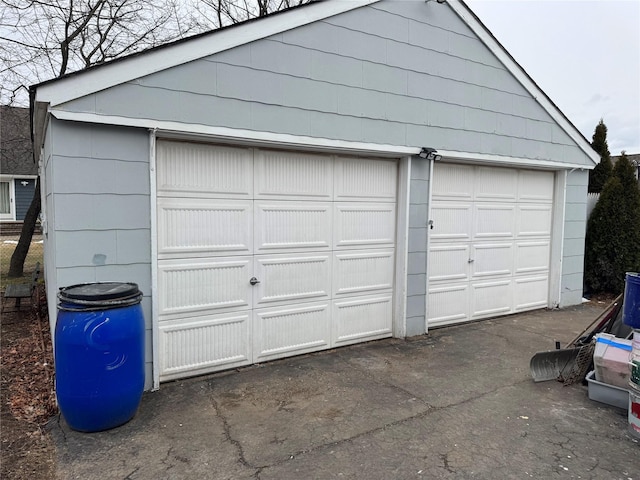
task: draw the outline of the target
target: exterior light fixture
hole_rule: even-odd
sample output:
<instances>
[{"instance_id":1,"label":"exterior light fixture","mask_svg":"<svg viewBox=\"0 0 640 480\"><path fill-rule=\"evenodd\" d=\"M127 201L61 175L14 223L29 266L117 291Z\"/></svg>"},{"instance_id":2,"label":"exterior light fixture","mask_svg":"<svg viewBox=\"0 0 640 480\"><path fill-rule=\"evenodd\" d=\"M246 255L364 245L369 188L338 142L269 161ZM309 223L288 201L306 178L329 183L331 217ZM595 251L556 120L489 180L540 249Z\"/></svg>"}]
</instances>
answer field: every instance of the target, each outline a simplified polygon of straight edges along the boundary
<instances>
[{"instance_id":1,"label":"exterior light fixture","mask_svg":"<svg viewBox=\"0 0 640 480\"><path fill-rule=\"evenodd\" d=\"M438 161L442 159L442 155L438 154L436 149L429 147L423 147L419 153L419 157L424 159Z\"/></svg>"}]
</instances>

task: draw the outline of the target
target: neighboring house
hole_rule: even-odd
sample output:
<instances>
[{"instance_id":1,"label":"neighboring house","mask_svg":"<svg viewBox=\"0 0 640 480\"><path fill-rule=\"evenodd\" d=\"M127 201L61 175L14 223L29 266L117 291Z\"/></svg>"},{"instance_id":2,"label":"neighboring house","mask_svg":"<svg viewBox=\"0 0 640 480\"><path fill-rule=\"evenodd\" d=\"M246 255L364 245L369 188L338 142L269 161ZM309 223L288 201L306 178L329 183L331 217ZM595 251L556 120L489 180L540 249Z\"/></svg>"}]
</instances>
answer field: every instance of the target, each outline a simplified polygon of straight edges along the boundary
<instances>
[{"instance_id":1,"label":"neighboring house","mask_svg":"<svg viewBox=\"0 0 640 480\"><path fill-rule=\"evenodd\" d=\"M625 154L631 163L634 167L635 173L635 177L638 181L639 187L640 189L640 154ZM622 156L612 156L611 159L614 166L618 160Z\"/></svg>"},{"instance_id":2,"label":"neighboring house","mask_svg":"<svg viewBox=\"0 0 640 480\"><path fill-rule=\"evenodd\" d=\"M81 282L112 280L137 282L144 293L143 306L147 323L147 389L164 381L375 339L424 334L429 328L539 308L575 305L581 302L588 170L600 159L585 139L460 0L438 2L361 0L316 2L135 55L32 87L35 150L41 153L46 275L50 318L55 322L57 288ZM420 156L423 147L436 149L441 158Z\"/></svg>"},{"instance_id":3,"label":"neighboring house","mask_svg":"<svg viewBox=\"0 0 640 480\"><path fill-rule=\"evenodd\" d=\"M6 231L8 230L15 231L19 225L10 225L10 223L21 223L33 198L38 170L37 165L34 161L30 131L29 109L9 106L0 106L0 223L0 230Z\"/></svg>"}]
</instances>

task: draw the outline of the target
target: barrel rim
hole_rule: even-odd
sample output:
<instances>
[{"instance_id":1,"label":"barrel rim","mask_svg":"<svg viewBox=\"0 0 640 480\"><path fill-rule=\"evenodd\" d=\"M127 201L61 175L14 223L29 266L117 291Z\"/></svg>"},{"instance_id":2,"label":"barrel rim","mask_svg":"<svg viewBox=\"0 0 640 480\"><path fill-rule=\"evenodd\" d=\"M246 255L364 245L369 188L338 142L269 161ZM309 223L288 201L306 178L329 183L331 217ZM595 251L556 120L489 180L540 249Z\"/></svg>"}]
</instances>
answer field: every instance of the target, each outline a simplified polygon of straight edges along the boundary
<instances>
[{"instance_id":1,"label":"barrel rim","mask_svg":"<svg viewBox=\"0 0 640 480\"><path fill-rule=\"evenodd\" d=\"M137 284L132 282L104 281L106 282L89 282L76 284L60 288L58 294L59 300L68 301L75 303L80 302L97 302L102 303L106 301L117 300L124 300L138 296L141 293ZM75 293L71 290L91 286L104 286L127 286L128 288L117 291L102 293Z\"/></svg>"}]
</instances>

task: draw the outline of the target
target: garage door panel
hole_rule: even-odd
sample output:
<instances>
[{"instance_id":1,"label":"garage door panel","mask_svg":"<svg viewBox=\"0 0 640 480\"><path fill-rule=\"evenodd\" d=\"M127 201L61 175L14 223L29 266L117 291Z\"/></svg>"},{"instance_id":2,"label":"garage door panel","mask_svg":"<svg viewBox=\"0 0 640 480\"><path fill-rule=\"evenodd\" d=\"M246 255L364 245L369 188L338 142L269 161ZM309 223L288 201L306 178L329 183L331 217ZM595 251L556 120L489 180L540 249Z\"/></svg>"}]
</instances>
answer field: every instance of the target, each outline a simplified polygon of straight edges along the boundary
<instances>
[{"instance_id":1,"label":"garage door panel","mask_svg":"<svg viewBox=\"0 0 640 480\"><path fill-rule=\"evenodd\" d=\"M438 180L433 182L433 187L432 198L436 200L472 201L474 194L474 170L466 166L462 165L435 163L434 170L434 178Z\"/></svg>"},{"instance_id":2,"label":"garage door panel","mask_svg":"<svg viewBox=\"0 0 640 480\"><path fill-rule=\"evenodd\" d=\"M158 254L160 258L244 254L252 254L253 242L253 225L252 202L244 200L229 200L213 201L205 199L179 198L159 198L157 211L158 219Z\"/></svg>"},{"instance_id":3,"label":"garage door panel","mask_svg":"<svg viewBox=\"0 0 640 480\"><path fill-rule=\"evenodd\" d=\"M255 148L224 147L159 139L156 146L157 186L157 262L159 366L161 381L180 378L391 336L392 332L396 226L397 161Z\"/></svg>"},{"instance_id":4,"label":"garage door panel","mask_svg":"<svg viewBox=\"0 0 640 480\"><path fill-rule=\"evenodd\" d=\"M333 209L331 203L319 202L270 202L266 203L255 201L255 252L260 253L284 251L330 250L332 241L332 227Z\"/></svg>"},{"instance_id":5,"label":"garage door panel","mask_svg":"<svg viewBox=\"0 0 640 480\"><path fill-rule=\"evenodd\" d=\"M288 152L264 150L257 150L255 161L255 199L264 199L305 200L331 201L333 197L333 163L329 156L300 152Z\"/></svg>"},{"instance_id":6,"label":"garage door panel","mask_svg":"<svg viewBox=\"0 0 640 480\"><path fill-rule=\"evenodd\" d=\"M429 265L428 264L429 274L429 281L438 282L464 281L468 280L468 265L470 257L469 246L467 243L462 245L440 246L434 246L430 248Z\"/></svg>"},{"instance_id":7,"label":"garage door panel","mask_svg":"<svg viewBox=\"0 0 640 480\"><path fill-rule=\"evenodd\" d=\"M259 362L322 349L330 347L330 302L306 304L276 308L255 310L253 322L254 336L254 361Z\"/></svg>"},{"instance_id":8,"label":"garage door panel","mask_svg":"<svg viewBox=\"0 0 640 480\"><path fill-rule=\"evenodd\" d=\"M507 314L516 311L543 307L547 305L554 183L554 172L471 165L449 165L436 163L434 167L432 213L435 228L429 231L431 243L428 261L429 280L427 302L428 326L442 325Z\"/></svg>"},{"instance_id":9,"label":"garage door panel","mask_svg":"<svg viewBox=\"0 0 640 480\"><path fill-rule=\"evenodd\" d=\"M394 249L372 250L348 251L334 254L333 267L333 296L359 295L384 290L391 290L393 285L394 271Z\"/></svg>"},{"instance_id":10,"label":"garage door panel","mask_svg":"<svg viewBox=\"0 0 640 480\"><path fill-rule=\"evenodd\" d=\"M478 244L473 246L471 258L472 277L501 276L513 274L513 253L514 251L512 243L501 243L497 244Z\"/></svg>"},{"instance_id":11,"label":"garage door panel","mask_svg":"<svg viewBox=\"0 0 640 480\"><path fill-rule=\"evenodd\" d=\"M252 257L223 257L214 259L188 259L166 260L159 261L158 268L158 279L159 315L179 314L232 308L237 309L248 309L252 307L250 279Z\"/></svg>"},{"instance_id":12,"label":"garage door panel","mask_svg":"<svg viewBox=\"0 0 640 480\"><path fill-rule=\"evenodd\" d=\"M255 257L254 275L261 282L253 287L255 292L254 303L257 306L266 304L298 302L329 298L331 290L331 254L310 254L259 256Z\"/></svg>"},{"instance_id":13,"label":"garage door panel","mask_svg":"<svg viewBox=\"0 0 640 480\"><path fill-rule=\"evenodd\" d=\"M334 206L334 249L393 246L395 241L395 203L340 203Z\"/></svg>"},{"instance_id":14,"label":"garage door panel","mask_svg":"<svg viewBox=\"0 0 640 480\"><path fill-rule=\"evenodd\" d=\"M157 197L168 196L211 198L251 198L253 194L253 156L251 150L244 148L222 147L194 143L163 141L157 141Z\"/></svg>"},{"instance_id":15,"label":"garage door panel","mask_svg":"<svg viewBox=\"0 0 640 480\"><path fill-rule=\"evenodd\" d=\"M485 317L506 314L512 311L512 284L511 280L506 280L502 281L471 283L471 318Z\"/></svg>"},{"instance_id":16,"label":"garage door panel","mask_svg":"<svg viewBox=\"0 0 640 480\"><path fill-rule=\"evenodd\" d=\"M515 202L517 198L518 184L518 174L517 170L501 168L483 167L478 167L475 189L475 201Z\"/></svg>"},{"instance_id":17,"label":"garage door panel","mask_svg":"<svg viewBox=\"0 0 640 480\"><path fill-rule=\"evenodd\" d=\"M515 267L515 274L529 274L533 272L546 272L549 270L550 248L550 241L541 241L537 242L516 242Z\"/></svg>"},{"instance_id":18,"label":"garage door panel","mask_svg":"<svg viewBox=\"0 0 640 480\"><path fill-rule=\"evenodd\" d=\"M537 202L552 203L553 199L554 183L554 172L529 170L521 170L519 173L519 185L518 189L519 193L518 200L522 202Z\"/></svg>"},{"instance_id":19,"label":"garage door panel","mask_svg":"<svg viewBox=\"0 0 640 480\"><path fill-rule=\"evenodd\" d=\"M469 286L467 282L466 284L445 285L429 288L428 299L428 308L429 326L435 326L463 321L469 318Z\"/></svg>"},{"instance_id":20,"label":"garage door panel","mask_svg":"<svg viewBox=\"0 0 640 480\"><path fill-rule=\"evenodd\" d=\"M197 317L184 320L162 321L159 327L160 371L160 379L167 380L183 376L187 371L191 374L201 374L217 370L250 364L252 360L249 325L250 311L245 312Z\"/></svg>"},{"instance_id":21,"label":"garage door panel","mask_svg":"<svg viewBox=\"0 0 640 480\"><path fill-rule=\"evenodd\" d=\"M433 221L433 229L429 231L433 242L466 242L471 240L472 211L472 205L462 202L458 204L454 203L433 202L431 213L431 218Z\"/></svg>"},{"instance_id":22,"label":"garage door panel","mask_svg":"<svg viewBox=\"0 0 640 480\"><path fill-rule=\"evenodd\" d=\"M547 303L549 285L548 276L543 275L526 278L519 278L515 279L515 310L520 311L546 307Z\"/></svg>"},{"instance_id":23,"label":"garage door panel","mask_svg":"<svg viewBox=\"0 0 640 480\"><path fill-rule=\"evenodd\" d=\"M391 336L392 310L392 294L367 297L359 297L333 301L333 317L332 334L333 346L344 345Z\"/></svg>"},{"instance_id":24,"label":"garage door panel","mask_svg":"<svg viewBox=\"0 0 640 480\"><path fill-rule=\"evenodd\" d=\"M474 209L474 230L473 235L474 239L494 239L499 238L501 239L514 238L516 207L513 205L477 204Z\"/></svg>"},{"instance_id":25,"label":"garage door panel","mask_svg":"<svg viewBox=\"0 0 640 480\"><path fill-rule=\"evenodd\" d=\"M396 197L396 188L397 166L396 161L353 158L337 157L335 164L335 172L334 176L336 201L351 201L394 202Z\"/></svg>"},{"instance_id":26,"label":"garage door panel","mask_svg":"<svg viewBox=\"0 0 640 480\"><path fill-rule=\"evenodd\" d=\"M552 205L518 205L518 218L517 233L518 237L526 237L541 236L548 237L550 236L552 221Z\"/></svg>"}]
</instances>

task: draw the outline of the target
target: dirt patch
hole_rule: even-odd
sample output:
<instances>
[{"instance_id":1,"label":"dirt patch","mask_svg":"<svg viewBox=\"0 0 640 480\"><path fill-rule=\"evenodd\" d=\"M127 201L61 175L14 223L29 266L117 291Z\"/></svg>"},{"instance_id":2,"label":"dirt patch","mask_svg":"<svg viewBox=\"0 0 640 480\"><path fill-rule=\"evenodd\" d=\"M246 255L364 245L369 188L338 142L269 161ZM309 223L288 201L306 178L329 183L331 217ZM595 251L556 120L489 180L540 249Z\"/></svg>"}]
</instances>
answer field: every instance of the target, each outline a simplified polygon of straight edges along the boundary
<instances>
[{"instance_id":1,"label":"dirt patch","mask_svg":"<svg viewBox=\"0 0 640 480\"><path fill-rule=\"evenodd\" d=\"M57 413L53 381L53 360L51 338L43 295L40 299L40 308L23 306L20 312L3 312L1 329L0 386L0 411L2 427L0 432L1 452L0 478L15 480L47 479L54 478L55 466L53 441L44 426L49 419ZM13 308L13 301L6 307L8 311Z\"/></svg>"},{"instance_id":2,"label":"dirt patch","mask_svg":"<svg viewBox=\"0 0 640 480\"><path fill-rule=\"evenodd\" d=\"M592 294L587 297L589 301L596 305L608 305L612 303L618 296L618 294L603 292L600 293Z\"/></svg>"}]
</instances>

